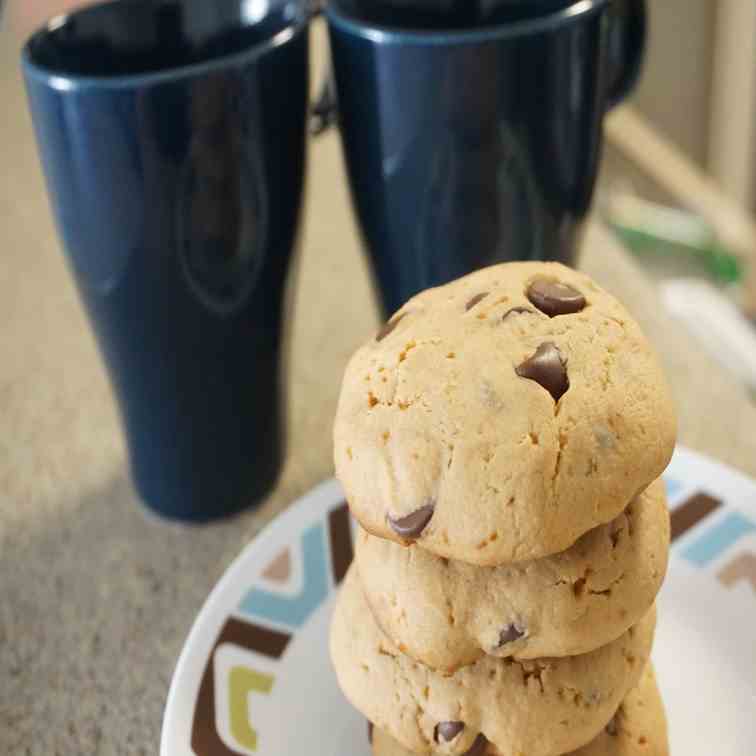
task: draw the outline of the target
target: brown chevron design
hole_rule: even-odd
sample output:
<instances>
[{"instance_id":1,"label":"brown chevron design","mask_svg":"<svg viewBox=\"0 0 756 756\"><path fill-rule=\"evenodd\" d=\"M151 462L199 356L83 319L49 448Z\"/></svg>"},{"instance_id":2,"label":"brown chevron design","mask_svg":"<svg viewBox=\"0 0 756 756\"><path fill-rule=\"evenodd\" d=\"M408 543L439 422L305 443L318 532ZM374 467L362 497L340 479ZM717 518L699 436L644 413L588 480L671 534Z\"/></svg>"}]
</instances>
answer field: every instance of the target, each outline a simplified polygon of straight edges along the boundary
<instances>
[{"instance_id":1,"label":"brown chevron design","mask_svg":"<svg viewBox=\"0 0 756 756\"><path fill-rule=\"evenodd\" d=\"M219 645L227 643L274 658L280 658L289 643L291 636L264 628L231 617L220 632L211 652L201 682L194 711L191 746L196 756L238 756L237 752L229 749L222 741L217 731L215 719L214 656Z\"/></svg>"},{"instance_id":2,"label":"brown chevron design","mask_svg":"<svg viewBox=\"0 0 756 756\"><path fill-rule=\"evenodd\" d=\"M671 512L671 537L674 541L721 506L722 501L706 493L700 492L694 494Z\"/></svg>"}]
</instances>

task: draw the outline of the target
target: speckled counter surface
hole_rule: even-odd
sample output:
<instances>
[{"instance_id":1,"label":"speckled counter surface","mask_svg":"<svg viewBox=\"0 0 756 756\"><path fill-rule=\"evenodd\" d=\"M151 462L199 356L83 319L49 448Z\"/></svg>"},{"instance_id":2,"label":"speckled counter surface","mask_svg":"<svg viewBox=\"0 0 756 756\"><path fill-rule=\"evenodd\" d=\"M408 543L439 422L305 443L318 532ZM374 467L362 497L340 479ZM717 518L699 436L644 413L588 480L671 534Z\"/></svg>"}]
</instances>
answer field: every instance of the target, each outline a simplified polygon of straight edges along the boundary
<instances>
[{"instance_id":1,"label":"speckled counter surface","mask_svg":"<svg viewBox=\"0 0 756 756\"><path fill-rule=\"evenodd\" d=\"M126 476L123 447L111 394L53 234L15 63L15 50L0 39L0 166L0 566L0 754L157 754L163 709L172 671L191 623L211 587L244 545L289 502L332 473L330 427L342 371L350 352L377 326L368 279L351 215L335 133L312 143L310 188L296 296L290 385L289 452L285 469L274 493L258 510L207 528L185 527L156 520L141 508ZM685 332L667 319L644 275L600 227L589 228L581 266L627 303L661 353L679 403L681 442L756 475L756 411L738 385L697 349Z\"/></svg>"}]
</instances>

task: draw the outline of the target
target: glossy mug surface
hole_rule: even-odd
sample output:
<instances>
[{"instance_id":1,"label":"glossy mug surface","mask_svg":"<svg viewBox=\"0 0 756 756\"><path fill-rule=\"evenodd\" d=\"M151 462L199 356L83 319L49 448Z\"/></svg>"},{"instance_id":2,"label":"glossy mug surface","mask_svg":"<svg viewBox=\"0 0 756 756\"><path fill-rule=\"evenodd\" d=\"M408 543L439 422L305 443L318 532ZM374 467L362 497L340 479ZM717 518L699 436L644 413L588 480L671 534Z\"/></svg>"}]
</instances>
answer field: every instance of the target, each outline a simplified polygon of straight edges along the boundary
<instances>
[{"instance_id":1,"label":"glossy mug surface","mask_svg":"<svg viewBox=\"0 0 756 756\"><path fill-rule=\"evenodd\" d=\"M467 0L331 0L326 6L338 97L339 120L353 199L386 315L396 310L413 294L489 264L513 260L553 259L574 263L580 227L590 207L602 145L602 120L607 109L630 91L639 71L645 33L645 7L642 0L555 0L471 2Z\"/></svg>"},{"instance_id":2,"label":"glossy mug surface","mask_svg":"<svg viewBox=\"0 0 756 756\"><path fill-rule=\"evenodd\" d=\"M53 20L30 39L22 55L27 91L53 212L70 266L106 362L124 422L134 482L146 504L165 515L203 521L253 504L273 486L284 454L281 354L285 315L284 290L295 242L303 190L308 80L308 14L304 2L273 0L251 4L242 0L170 0L158 3L139 0L98 5Z\"/></svg>"}]
</instances>

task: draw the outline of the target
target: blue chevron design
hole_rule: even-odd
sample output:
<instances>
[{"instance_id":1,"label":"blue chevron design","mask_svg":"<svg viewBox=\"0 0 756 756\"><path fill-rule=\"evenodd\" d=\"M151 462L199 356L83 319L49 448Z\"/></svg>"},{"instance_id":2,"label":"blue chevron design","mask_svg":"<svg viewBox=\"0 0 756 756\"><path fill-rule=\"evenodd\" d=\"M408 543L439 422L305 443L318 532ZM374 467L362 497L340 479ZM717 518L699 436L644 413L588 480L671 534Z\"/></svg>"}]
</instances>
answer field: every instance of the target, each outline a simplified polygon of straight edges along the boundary
<instances>
[{"instance_id":1,"label":"blue chevron design","mask_svg":"<svg viewBox=\"0 0 756 756\"><path fill-rule=\"evenodd\" d=\"M712 526L699 538L684 550L683 555L686 559L700 567L704 566L716 558L743 536L756 530L756 525L738 511L730 513L723 519Z\"/></svg>"},{"instance_id":2,"label":"blue chevron design","mask_svg":"<svg viewBox=\"0 0 756 756\"><path fill-rule=\"evenodd\" d=\"M239 609L241 613L257 620L268 621L287 626L292 629L299 629L305 623L312 613L326 599L329 589L329 564L327 548L327 536L323 523L319 522L302 533L301 542L303 573L303 588L296 596L287 596L275 593L256 587L250 589L239 605Z\"/></svg>"}]
</instances>

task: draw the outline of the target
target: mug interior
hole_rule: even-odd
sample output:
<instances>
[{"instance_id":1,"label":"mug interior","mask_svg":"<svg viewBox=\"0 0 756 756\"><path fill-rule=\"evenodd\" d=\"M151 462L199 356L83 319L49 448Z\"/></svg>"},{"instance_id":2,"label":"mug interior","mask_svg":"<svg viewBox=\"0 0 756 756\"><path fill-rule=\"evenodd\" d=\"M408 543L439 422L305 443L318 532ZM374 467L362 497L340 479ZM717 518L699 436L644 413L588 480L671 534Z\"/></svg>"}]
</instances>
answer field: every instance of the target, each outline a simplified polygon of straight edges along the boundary
<instances>
[{"instance_id":1,"label":"mug interior","mask_svg":"<svg viewBox=\"0 0 756 756\"><path fill-rule=\"evenodd\" d=\"M482 29L529 20L560 11L579 4L579 0L329 0L339 13L365 25L386 27L401 30L467 30Z\"/></svg>"},{"instance_id":2,"label":"mug interior","mask_svg":"<svg viewBox=\"0 0 756 756\"><path fill-rule=\"evenodd\" d=\"M174 69L210 61L263 45L287 28L306 21L305 3L301 0L151 0L117 0L54 18L32 36L26 46L26 58L36 66L59 74L99 77L129 76Z\"/></svg>"}]
</instances>

